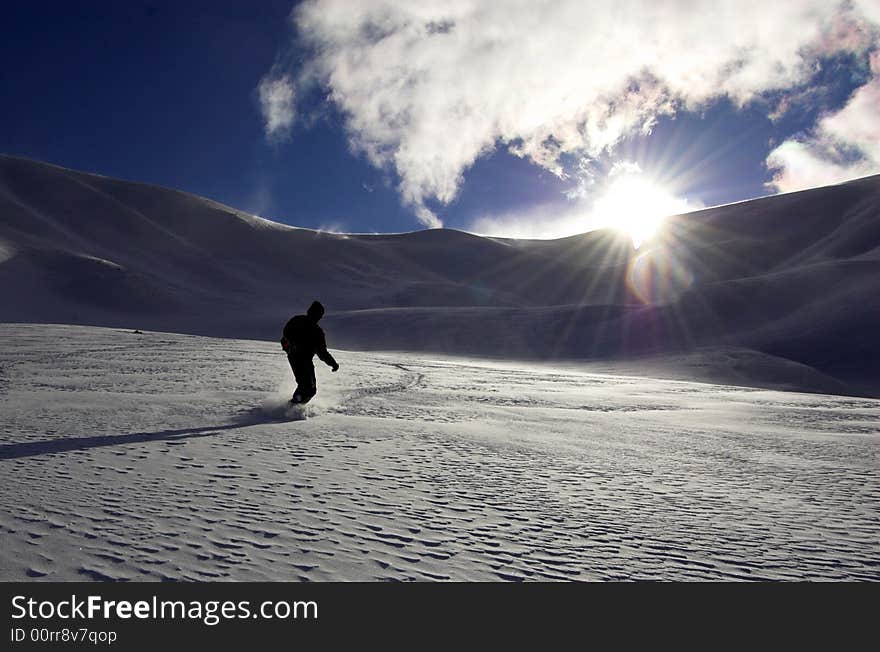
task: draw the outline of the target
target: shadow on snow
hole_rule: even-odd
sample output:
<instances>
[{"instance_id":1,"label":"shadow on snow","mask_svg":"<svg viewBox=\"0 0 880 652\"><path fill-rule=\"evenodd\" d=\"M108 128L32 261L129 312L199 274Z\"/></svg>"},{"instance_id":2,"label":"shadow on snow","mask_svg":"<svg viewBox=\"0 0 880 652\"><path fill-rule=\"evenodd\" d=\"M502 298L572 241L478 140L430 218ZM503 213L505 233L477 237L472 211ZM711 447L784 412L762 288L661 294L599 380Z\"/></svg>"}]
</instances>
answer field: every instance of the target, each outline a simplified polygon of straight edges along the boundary
<instances>
[{"instance_id":1,"label":"shadow on snow","mask_svg":"<svg viewBox=\"0 0 880 652\"><path fill-rule=\"evenodd\" d=\"M84 450L101 447L141 443L155 441L172 441L216 435L223 431L268 423L288 422L294 419L281 415L268 414L261 408L252 408L235 417L230 423L216 426L161 430L157 431L87 437L71 437L0 445L0 460L11 459Z\"/></svg>"}]
</instances>

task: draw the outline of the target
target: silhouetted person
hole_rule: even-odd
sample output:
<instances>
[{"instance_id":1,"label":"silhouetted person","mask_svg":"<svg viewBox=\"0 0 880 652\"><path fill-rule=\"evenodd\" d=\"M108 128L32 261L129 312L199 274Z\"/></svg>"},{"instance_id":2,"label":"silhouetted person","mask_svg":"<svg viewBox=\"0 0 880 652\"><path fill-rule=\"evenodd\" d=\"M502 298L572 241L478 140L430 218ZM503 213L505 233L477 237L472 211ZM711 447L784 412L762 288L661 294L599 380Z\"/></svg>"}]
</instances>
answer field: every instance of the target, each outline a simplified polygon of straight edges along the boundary
<instances>
[{"instance_id":1,"label":"silhouetted person","mask_svg":"<svg viewBox=\"0 0 880 652\"><path fill-rule=\"evenodd\" d=\"M316 393L316 380L313 356L316 355L336 372L339 366L327 349L323 330L317 325L324 313L324 308L320 302L314 300L305 315L297 315L291 318L284 327L281 344L286 352L297 383L291 402L303 404L311 400Z\"/></svg>"}]
</instances>

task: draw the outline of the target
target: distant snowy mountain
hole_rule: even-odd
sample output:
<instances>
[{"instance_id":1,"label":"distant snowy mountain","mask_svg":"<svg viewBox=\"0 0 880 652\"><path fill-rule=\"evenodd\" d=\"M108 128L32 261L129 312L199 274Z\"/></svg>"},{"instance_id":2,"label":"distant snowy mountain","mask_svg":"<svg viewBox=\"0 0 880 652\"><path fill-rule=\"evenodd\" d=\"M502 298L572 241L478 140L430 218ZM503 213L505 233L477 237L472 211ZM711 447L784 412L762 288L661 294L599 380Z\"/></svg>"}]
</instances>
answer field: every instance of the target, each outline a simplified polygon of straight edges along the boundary
<instances>
[{"instance_id":1,"label":"distant snowy mountain","mask_svg":"<svg viewBox=\"0 0 880 652\"><path fill-rule=\"evenodd\" d=\"M636 252L621 234L603 230L551 241L486 238L448 229L392 235L340 235L280 225L187 193L79 172L16 157L0 156L0 321L102 325L228 337L276 339L285 320L317 297L327 305L326 329L332 347L427 351L524 358L617 359L646 354L692 361L699 352L728 350L730 370L759 358L787 371L780 385L849 392L838 379L869 393L880 393L880 175L830 187L739 203L671 218L660 238Z\"/></svg>"}]
</instances>

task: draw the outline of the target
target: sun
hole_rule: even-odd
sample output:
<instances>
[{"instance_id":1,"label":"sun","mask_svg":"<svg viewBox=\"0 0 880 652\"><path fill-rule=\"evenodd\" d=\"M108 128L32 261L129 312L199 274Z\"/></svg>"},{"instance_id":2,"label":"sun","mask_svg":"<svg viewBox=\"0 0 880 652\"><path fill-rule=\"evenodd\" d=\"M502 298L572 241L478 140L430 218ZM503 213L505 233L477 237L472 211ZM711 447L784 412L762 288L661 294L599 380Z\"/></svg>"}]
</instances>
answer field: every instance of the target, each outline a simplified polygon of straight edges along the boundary
<instances>
[{"instance_id":1,"label":"sun","mask_svg":"<svg viewBox=\"0 0 880 652\"><path fill-rule=\"evenodd\" d=\"M691 210L686 199L679 198L639 171L628 171L613 176L611 180L594 204L592 212L598 226L615 228L629 235L636 249L655 235L661 228L666 217Z\"/></svg>"}]
</instances>

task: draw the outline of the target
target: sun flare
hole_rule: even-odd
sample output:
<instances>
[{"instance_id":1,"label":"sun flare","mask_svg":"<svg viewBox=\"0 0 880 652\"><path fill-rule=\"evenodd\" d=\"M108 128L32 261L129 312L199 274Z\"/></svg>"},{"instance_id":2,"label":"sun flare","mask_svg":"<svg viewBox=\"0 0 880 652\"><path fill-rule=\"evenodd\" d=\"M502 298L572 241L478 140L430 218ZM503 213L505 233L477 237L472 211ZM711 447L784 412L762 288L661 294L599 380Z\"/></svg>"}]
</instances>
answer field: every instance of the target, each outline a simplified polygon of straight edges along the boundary
<instances>
[{"instance_id":1,"label":"sun flare","mask_svg":"<svg viewBox=\"0 0 880 652\"><path fill-rule=\"evenodd\" d=\"M687 200L675 196L653 180L646 177L640 172L629 172L615 176L600 197L596 200L593 211L602 227L616 228L630 236L636 249L656 234L661 228L667 216L687 212L689 208Z\"/></svg>"}]
</instances>

